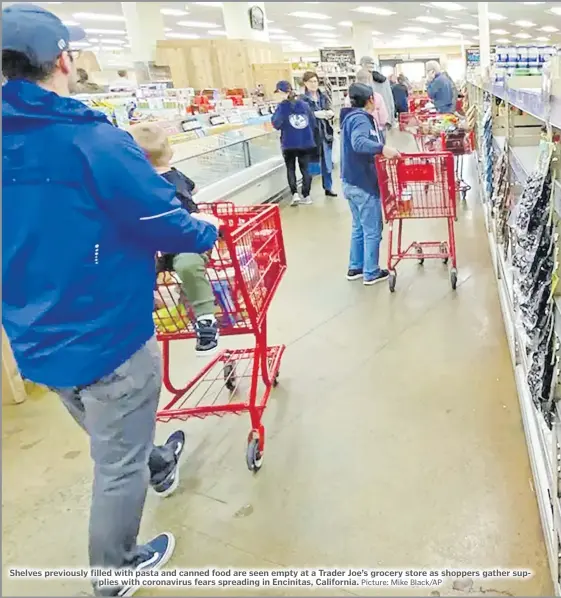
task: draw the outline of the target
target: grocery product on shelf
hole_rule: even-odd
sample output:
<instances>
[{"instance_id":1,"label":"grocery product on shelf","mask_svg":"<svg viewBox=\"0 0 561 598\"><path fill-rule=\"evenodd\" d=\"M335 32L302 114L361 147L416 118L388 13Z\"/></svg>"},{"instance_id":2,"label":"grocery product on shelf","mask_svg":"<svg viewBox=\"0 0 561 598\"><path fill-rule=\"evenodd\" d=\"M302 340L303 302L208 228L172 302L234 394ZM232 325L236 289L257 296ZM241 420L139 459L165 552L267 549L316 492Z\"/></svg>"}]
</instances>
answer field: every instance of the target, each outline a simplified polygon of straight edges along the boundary
<instances>
[{"instance_id":1,"label":"grocery product on shelf","mask_svg":"<svg viewBox=\"0 0 561 598\"><path fill-rule=\"evenodd\" d=\"M554 46L538 45L533 44L529 45L525 45L521 44L516 46L497 46L495 54L495 81L500 82L513 75L540 75L545 64L549 61L551 57L557 54L557 50Z\"/></svg>"}]
</instances>

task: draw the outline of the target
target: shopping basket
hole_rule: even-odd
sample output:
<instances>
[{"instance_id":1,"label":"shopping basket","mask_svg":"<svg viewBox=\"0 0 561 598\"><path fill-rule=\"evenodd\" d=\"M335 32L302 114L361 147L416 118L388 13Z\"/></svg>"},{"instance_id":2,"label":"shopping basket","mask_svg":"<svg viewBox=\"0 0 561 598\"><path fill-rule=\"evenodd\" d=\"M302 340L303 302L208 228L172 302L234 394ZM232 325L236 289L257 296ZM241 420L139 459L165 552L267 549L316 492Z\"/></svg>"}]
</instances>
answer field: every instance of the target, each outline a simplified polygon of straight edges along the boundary
<instances>
[{"instance_id":1,"label":"shopping basket","mask_svg":"<svg viewBox=\"0 0 561 598\"><path fill-rule=\"evenodd\" d=\"M247 465L252 472L260 469L264 453L265 435L262 417L272 389L277 383L284 346L267 346L267 311L286 269L286 258L278 206L261 205L239 207L229 203L198 204L202 212L211 213L219 218L221 223L221 237L210 255L207 265L207 274L215 295L221 336L252 334L255 338L254 347L246 349L225 349L216 356L184 387L174 386L170 374L170 346L174 341L196 338L193 313L180 290L180 280L174 272L159 277L156 294L159 307L154 313L154 319L163 354L163 384L173 397L157 414L157 421L166 422L176 419L201 418L217 415L249 413L251 424L246 453Z\"/></svg>"},{"instance_id":2,"label":"shopping basket","mask_svg":"<svg viewBox=\"0 0 561 598\"><path fill-rule=\"evenodd\" d=\"M389 160L377 155L376 164L380 193L385 219L389 224L389 241L388 258L389 282L390 292L395 291L397 277L396 266L404 259L417 259L421 266L426 259L442 259L445 265L451 262L450 276L451 286L455 291L457 284L457 270L454 225L456 217L456 190L454 174L454 159L452 154L448 152L418 154L402 154L400 158ZM448 241L415 241L405 248L403 246L403 222L407 219L446 219L448 226ZM397 247L394 251L394 222L397 222Z\"/></svg>"}]
</instances>

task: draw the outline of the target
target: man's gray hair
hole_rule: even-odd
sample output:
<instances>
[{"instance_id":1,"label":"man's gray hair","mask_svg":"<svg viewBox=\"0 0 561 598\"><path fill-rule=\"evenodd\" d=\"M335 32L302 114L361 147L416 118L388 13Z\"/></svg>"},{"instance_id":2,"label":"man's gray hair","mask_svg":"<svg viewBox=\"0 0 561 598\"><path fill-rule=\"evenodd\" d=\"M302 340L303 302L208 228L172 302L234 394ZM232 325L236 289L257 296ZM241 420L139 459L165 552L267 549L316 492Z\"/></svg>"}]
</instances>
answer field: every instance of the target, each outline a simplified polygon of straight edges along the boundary
<instances>
[{"instance_id":1,"label":"man's gray hair","mask_svg":"<svg viewBox=\"0 0 561 598\"><path fill-rule=\"evenodd\" d=\"M372 74L367 70L365 69L360 69L356 74L356 82L372 86L373 82Z\"/></svg>"},{"instance_id":2,"label":"man's gray hair","mask_svg":"<svg viewBox=\"0 0 561 598\"><path fill-rule=\"evenodd\" d=\"M431 71L435 71L437 74L441 72L441 68L439 62L437 61L431 60L426 63L426 70L427 72Z\"/></svg>"}]
</instances>

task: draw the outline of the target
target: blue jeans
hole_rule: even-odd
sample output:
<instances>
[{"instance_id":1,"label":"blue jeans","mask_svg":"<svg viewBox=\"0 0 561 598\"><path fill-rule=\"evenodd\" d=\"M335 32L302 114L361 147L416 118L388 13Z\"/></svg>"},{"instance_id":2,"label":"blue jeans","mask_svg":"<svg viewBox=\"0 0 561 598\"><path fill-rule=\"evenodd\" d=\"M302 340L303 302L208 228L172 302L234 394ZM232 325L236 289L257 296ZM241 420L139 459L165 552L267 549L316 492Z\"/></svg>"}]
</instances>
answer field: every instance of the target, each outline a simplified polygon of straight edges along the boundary
<instances>
[{"instance_id":1,"label":"blue jeans","mask_svg":"<svg viewBox=\"0 0 561 598\"><path fill-rule=\"evenodd\" d=\"M382 237L383 223L381 203L379 195L371 193L360 188L343 182L343 192L349 203L352 215L352 231L349 270L362 270L365 280L373 279L380 271L379 261L380 245Z\"/></svg>"},{"instance_id":2,"label":"blue jeans","mask_svg":"<svg viewBox=\"0 0 561 598\"><path fill-rule=\"evenodd\" d=\"M325 158L327 158L322 150L321 157L321 166L322 184L324 191L331 191L333 183L332 178L332 173L328 171Z\"/></svg>"}]
</instances>

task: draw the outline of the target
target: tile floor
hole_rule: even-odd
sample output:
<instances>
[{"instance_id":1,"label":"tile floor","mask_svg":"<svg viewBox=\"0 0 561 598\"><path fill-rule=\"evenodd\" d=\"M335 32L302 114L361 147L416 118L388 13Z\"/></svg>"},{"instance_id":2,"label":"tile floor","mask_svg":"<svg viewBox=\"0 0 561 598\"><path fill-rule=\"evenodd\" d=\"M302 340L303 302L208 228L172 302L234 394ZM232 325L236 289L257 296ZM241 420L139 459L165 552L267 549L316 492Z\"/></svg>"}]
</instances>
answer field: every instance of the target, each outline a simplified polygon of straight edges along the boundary
<instances>
[{"instance_id":1,"label":"tile floor","mask_svg":"<svg viewBox=\"0 0 561 598\"><path fill-rule=\"evenodd\" d=\"M439 263L407 263L400 268L396 294L391 296L385 284L369 288L345 280L350 219L344 199L325 199L317 186L314 206L283 210L289 269L270 311L270 341L287 343L279 387L273 393L266 416L267 442L265 465L256 477L247 472L244 454L249 423L245 416L180 423L189 435L188 455L181 468L183 482L178 493L163 502L149 495L141 535L143 539L163 529L175 532L177 547L171 567L219 566L258 567L333 565L363 567L526 567L536 574L528 581L467 582L441 590L442 594L551 596L552 589L510 361L477 193L472 191L458 221L459 285L456 294L450 289L446 267ZM3 410L3 595L70 596L90 594L88 585L66 580L48 583L14 581L5 576L8 566L49 567L79 567L85 565L91 468L86 439L53 396L45 395ZM193 365L191 345L174 354L175 372ZM442 235L442 224L425 222L409 228L421 236ZM167 424L158 427L158 438L164 438L175 425ZM411 589L393 595L423 595L431 592ZM294 595L302 592L287 590L276 595Z\"/></svg>"}]
</instances>

